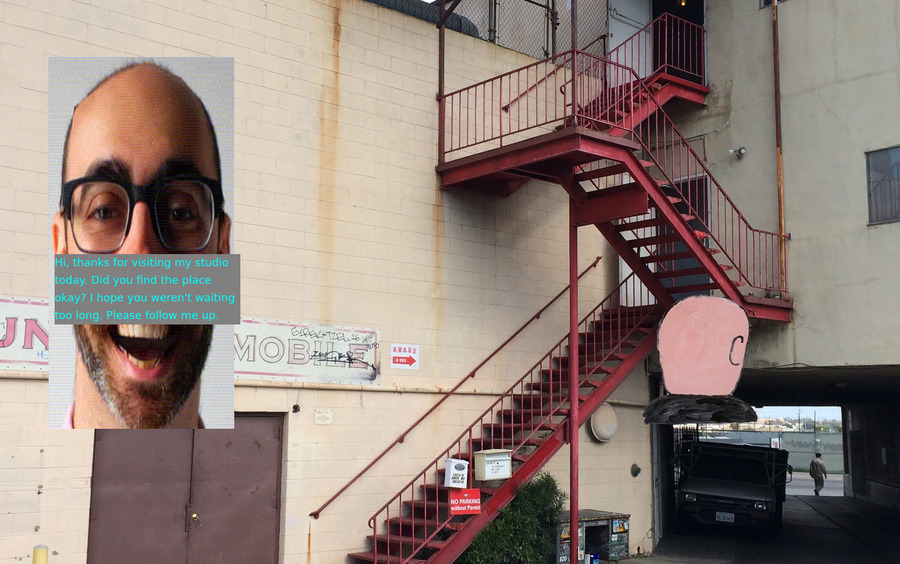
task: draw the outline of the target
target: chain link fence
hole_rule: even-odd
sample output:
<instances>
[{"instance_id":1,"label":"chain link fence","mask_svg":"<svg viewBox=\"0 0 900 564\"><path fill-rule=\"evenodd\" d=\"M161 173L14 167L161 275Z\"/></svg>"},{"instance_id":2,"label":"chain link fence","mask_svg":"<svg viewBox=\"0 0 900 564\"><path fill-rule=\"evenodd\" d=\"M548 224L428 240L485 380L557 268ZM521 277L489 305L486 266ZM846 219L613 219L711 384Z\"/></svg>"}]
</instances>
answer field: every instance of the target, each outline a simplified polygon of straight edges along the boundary
<instances>
[{"instance_id":1,"label":"chain link fence","mask_svg":"<svg viewBox=\"0 0 900 564\"><path fill-rule=\"evenodd\" d=\"M572 49L571 37L572 23L571 5L573 0L463 0L453 12L471 21L477 27L481 38L503 47L541 59ZM608 0L578 0L577 21L578 48L601 56L605 54L605 37L608 31Z\"/></svg>"}]
</instances>

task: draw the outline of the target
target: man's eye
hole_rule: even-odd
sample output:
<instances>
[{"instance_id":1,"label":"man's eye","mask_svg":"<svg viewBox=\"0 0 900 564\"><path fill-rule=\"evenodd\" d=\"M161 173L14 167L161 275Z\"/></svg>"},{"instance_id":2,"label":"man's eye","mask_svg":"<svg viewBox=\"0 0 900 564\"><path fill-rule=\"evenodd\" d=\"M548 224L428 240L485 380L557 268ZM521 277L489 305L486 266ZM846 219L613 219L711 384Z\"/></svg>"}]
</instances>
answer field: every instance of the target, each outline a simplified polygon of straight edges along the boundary
<instances>
[{"instance_id":1,"label":"man's eye","mask_svg":"<svg viewBox=\"0 0 900 564\"><path fill-rule=\"evenodd\" d=\"M96 205L90 209L86 217L87 220L102 222L106 222L123 220L126 217L126 213L122 206L116 205Z\"/></svg>"},{"instance_id":2,"label":"man's eye","mask_svg":"<svg viewBox=\"0 0 900 564\"><path fill-rule=\"evenodd\" d=\"M93 218L99 220L109 220L113 219L118 215L114 209L107 207L100 207L92 211L90 215Z\"/></svg>"},{"instance_id":3,"label":"man's eye","mask_svg":"<svg viewBox=\"0 0 900 564\"><path fill-rule=\"evenodd\" d=\"M172 221L179 222L187 222L194 221L197 217L193 210L189 208L183 207L175 207L171 209L169 214Z\"/></svg>"}]
</instances>

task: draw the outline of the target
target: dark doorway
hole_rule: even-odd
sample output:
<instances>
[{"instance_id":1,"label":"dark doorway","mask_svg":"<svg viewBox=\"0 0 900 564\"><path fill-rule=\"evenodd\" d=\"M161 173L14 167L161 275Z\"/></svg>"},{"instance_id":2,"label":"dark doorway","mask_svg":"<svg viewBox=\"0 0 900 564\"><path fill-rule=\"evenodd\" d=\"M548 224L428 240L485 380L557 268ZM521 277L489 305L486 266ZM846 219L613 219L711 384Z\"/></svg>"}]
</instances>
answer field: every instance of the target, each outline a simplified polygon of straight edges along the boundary
<instances>
[{"instance_id":1,"label":"dark doorway","mask_svg":"<svg viewBox=\"0 0 900 564\"><path fill-rule=\"evenodd\" d=\"M705 48L703 30L705 19L705 11L704 0L654 0L652 8L654 21L661 16L666 15L675 16L658 21L654 27L654 68L665 74L701 84L705 83Z\"/></svg>"},{"instance_id":2,"label":"dark doorway","mask_svg":"<svg viewBox=\"0 0 900 564\"><path fill-rule=\"evenodd\" d=\"M178 430L96 430L89 525L88 563L129 562L136 563L277 562L279 553L281 468L282 464L282 415L235 414L235 429Z\"/></svg>"},{"instance_id":3,"label":"dark doorway","mask_svg":"<svg viewBox=\"0 0 900 564\"><path fill-rule=\"evenodd\" d=\"M653 14L654 19L665 13L671 14L692 23L703 26L705 19L705 0L684 0L683 5L681 0L654 0L652 4Z\"/></svg>"}]
</instances>

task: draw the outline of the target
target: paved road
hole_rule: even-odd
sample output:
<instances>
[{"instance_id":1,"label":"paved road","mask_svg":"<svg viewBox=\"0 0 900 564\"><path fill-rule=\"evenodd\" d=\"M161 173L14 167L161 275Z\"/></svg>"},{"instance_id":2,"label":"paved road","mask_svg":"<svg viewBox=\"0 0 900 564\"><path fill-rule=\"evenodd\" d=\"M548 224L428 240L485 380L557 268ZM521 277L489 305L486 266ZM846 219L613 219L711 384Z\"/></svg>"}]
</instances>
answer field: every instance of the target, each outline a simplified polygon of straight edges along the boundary
<instances>
[{"instance_id":1,"label":"paved road","mask_svg":"<svg viewBox=\"0 0 900 564\"><path fill-rule=\"evenodd\" d=\"M802 473L798 470L793 474L793 478L791 482L787 484L786 491L787 495L814 495L814 480L806 473ZM831 474L825 481L825 486L819 494L823 496L843 496L843 475L839 475Z\"/></svg>"},{"instance_id":2,"label":"paved road","mask_svg":"<svg viewBox=\"0 0 900 564\"><path fill-rule=\"evenodd\" d=\"M801 564L900 564L900 512L839 495L814 496L810 486L808 495L788 495L784 508L784 524L780 535L773 536L745 533L733 530L703 529L687 535L668 535L662 539L653 556L631 560L656 564L765 564L778 563ZM841 483L837 475L834 483Z\"/></svg>"}]
</instances>

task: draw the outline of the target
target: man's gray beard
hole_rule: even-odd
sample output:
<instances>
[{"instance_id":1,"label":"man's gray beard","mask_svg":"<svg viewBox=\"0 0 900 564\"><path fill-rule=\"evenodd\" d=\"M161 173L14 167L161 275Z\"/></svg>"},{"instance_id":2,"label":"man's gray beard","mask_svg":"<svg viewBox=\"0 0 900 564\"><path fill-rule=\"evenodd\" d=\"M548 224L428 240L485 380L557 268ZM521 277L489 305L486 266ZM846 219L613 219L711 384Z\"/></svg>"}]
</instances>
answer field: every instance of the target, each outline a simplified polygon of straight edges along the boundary
<instances>
[{"instance_id":1,"label":"man's gray beard","mask_svg":"<svg viewBox=\"0 0 900 564\"><path fill-rule=\"evenodd\" d=\"M124 380L110 377L110 368L101 352L92 350L89 339L81 325L73 325L78 350L92 381L114 416L129 428L162 428L171 423L189 398L200 377L211 345L213 330L212 324L203 326L198 340L180 364L174 367L173 377L159 383Z\"/></svg>"}]
</instances>

